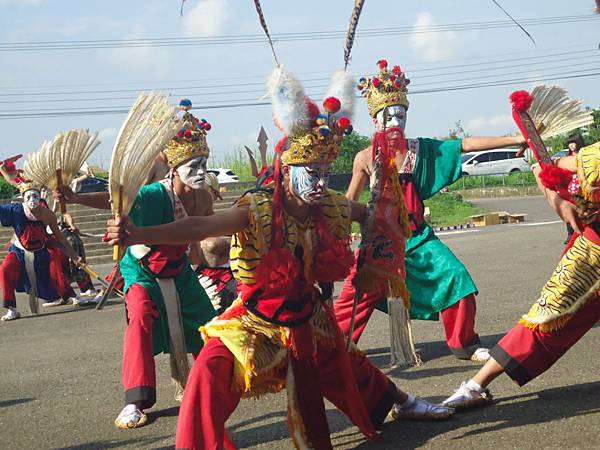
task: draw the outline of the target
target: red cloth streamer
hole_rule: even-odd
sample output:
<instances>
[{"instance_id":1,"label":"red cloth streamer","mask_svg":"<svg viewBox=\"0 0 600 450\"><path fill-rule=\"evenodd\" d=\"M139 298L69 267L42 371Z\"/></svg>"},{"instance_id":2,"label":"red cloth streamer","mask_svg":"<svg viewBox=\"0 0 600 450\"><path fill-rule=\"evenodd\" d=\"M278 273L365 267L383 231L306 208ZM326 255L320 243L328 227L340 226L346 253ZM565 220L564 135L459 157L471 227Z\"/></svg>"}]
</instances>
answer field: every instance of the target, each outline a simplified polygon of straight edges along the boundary
<instances>
[{"instance_id":1,"label":"red cloth streamer","mask_svg":"<svg viewBox=\"0 0 600 450\"><path fill-rule=\"evenodd\" d=\"M354 255L346 239L337 239L331 234L321 207L319 207L316 216L317 233L319 242L319 247L314 258L313 265L314 268L313 273L316 275L317 281L326 282L333 282L344 279L349 274L350 270L354 263Z\"/></svg>"}]
</instances>

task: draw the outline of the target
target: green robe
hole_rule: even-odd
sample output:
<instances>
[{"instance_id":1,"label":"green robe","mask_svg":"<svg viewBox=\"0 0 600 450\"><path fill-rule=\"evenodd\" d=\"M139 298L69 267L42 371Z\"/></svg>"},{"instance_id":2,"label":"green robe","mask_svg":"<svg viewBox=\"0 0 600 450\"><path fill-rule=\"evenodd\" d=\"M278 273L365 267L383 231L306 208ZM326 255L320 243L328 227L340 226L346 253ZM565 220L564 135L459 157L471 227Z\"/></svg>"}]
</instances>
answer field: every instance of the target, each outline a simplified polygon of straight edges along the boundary
<instances>
[{"instance_id":1,"label":"green robe","mask_svg":"<svg viewBox=\"0 0 600 450\"><path fill-rule=\"evenodd\" d=\"M182 273L175 277L175 283L179 298L187 352L192 353L198 352L203 347L203 341L198 329L214 317L216 313L207 295L201 286L186 257ZM169 353L169 332L164 301L158 284L154 275L140 264L138 259L132 255L129 247L120 263L120 269L125 282L125 294L132 284L137 283L144 287L149 293L153 302L160 314L159 318L154 321L152 330L154 354ZM166 189L159 183L154 183L143 187L139 192L129 214L130 218L136 226L151 226L174 222L173 204Z\"/></svg>"},{"instance_id":2,"label":"green robe","mask_svg":"<svg viewBox=\"0 0 600 450\"><path fill-rule=\"evenodd\" d=\"M420 232L415 232L406 242L406 283L411 296L410 318L424 320L439 320L439 311L449 307L471 293L477 294L477 289L467 269L445 244L436 236L431 226L424 221ZM443 141L425 138L418 138L418 147L409 144L409 157L413 159L407 171L412 169L413 181L419 196L423 201L431 197L445 187L451 185L461 177L461 154L462 144L460 140L451 140ZM377 308L387 313L387 303L384 299Z\"/></svg>"}]
</instances>

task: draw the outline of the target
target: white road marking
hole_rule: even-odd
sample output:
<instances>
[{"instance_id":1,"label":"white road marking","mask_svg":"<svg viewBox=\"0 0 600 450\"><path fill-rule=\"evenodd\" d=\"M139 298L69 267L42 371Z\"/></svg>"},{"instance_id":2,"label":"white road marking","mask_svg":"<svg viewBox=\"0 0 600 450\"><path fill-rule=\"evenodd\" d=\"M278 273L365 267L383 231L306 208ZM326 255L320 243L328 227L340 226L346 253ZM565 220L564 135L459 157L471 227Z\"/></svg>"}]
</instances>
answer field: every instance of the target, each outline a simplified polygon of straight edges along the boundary
<instances>
[{"instance_id":1,"label":"white road marking","mask_svg":"<svg viewBox=\"0 0 600 450\"><path fill-rule=\"evenodd\" d=\"M556 221L536 222L530 223L510 224L509 227L513 227L532 226L536 226L554 224L559 223L563 223L563 221L561 220L554 220Z\"/></svg>"},{"instance_id":2,"label":"white road marking","mask_svg":"<svg viewBox=\"0 0 600 450\"><path fill-rule=\"evenodd\" d=\"M458 230L439 232L434 233L438 236L451 235L458 234L475 232L479 232L481 230L475 229L468 229L464 230Z\"/></svg>"}]
</instances>

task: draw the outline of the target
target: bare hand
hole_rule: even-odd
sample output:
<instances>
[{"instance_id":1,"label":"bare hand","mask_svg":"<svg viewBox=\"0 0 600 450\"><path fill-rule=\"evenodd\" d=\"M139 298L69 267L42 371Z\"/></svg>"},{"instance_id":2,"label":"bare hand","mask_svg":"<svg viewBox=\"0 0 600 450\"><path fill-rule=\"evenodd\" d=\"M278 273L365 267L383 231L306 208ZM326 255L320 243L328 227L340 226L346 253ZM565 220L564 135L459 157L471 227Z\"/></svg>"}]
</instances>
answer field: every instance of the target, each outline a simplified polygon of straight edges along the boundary
<instances>
[{"instance_id":1,"label":"bare hand","mask_svg":"<svg viewBox=\"0 0 600 450\"><path fill-rule=\"evenodd\" d=\"M121 216L123 217L109 219L107 228L106 239L109 245L120 245L124 246L136 244L135 239L137 227L134 226L130 219L126 216Z\"/></svg>"},{"instance_id":2,"label":"bare hand","mask_svg":"<svg viewBox=\"0 0 600 450\"><path fill-rule=\"evenodd\" d=\"M581 234L582 232L578 217L576 206L570 202L563 199L557 196L556 205L555 204L557 213L565 223L570 225L573 229L576 234Z\"/></svg>"}]
</instances>

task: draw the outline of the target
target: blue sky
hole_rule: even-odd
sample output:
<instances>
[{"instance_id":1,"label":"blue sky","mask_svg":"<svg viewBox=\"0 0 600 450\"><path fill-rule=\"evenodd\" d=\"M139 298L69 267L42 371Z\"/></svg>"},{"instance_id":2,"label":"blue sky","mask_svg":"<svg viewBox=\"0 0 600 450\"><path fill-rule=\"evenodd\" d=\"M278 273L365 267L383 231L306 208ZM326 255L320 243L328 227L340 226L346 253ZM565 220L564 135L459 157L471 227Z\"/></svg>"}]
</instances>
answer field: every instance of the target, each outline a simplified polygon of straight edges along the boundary
<instances>
[{"instance_id":1,"label":"blue sky","mask_svg":"<svg viewBox=\"0 0 600 450\"><path fill-rule=\"evenodd\" d=\"M129 107L138 90L160 89L174 102L189 96L196 105L230 102L234 100L260 101L262 94L262 82L274 66L269 47L263 42L228 45L158 47L127 49L121 48L51 51L0 51L0 116L20 110L33 112L61 108ZM593 21L527 27L537 42L536 47L517 28L420 33L356 38L349 72L357 76L376 71L375 62L384 56L392 64L400 64L412 82L413 91L484 81L519 78L527 79L574 71L600 72L600 50L596 50L600 39L600 17ZM253 35L261 33L252 0L186 0L183 17L179 16L179 1L142 1L0 0L0 44L16 42L209 36ZM407 127L408 136L442 136L460 119L468 131L476 135L514 133L507 96L515 89L531 89L534 83L409 95L411 103ZM395 2L367 0L358 30L387 27L414 27L485 21L506 20L489 0ZM35 150L58 131L82 127L101 132L103 142L91 161L107 166L114 140L125 114L0 120L0 158ZM353 1L288 1L262 0L262 5L272 34L346 29ZM281 133L273 126L269 106L194 111L197 116L207 118L214 126L207 139L217 160L222 160L244 144L254 146L260 125L265 125L272 146ZM343 66L341 39L276 42L279 60L304 80L307 93L323 95L327 81L321 80ZM525 1L502 0L503 6L519 19L592 14L592 0L572 0L566 9L564 0ZM587 106L600 108L599 76L551 82L566 87L572 96L582 99ZM357 131L367 134L373 130L363 101L359 99L353 122ZM72 92L115 91L106 93L64 94Z\"/></svg>"}]
</instances>

